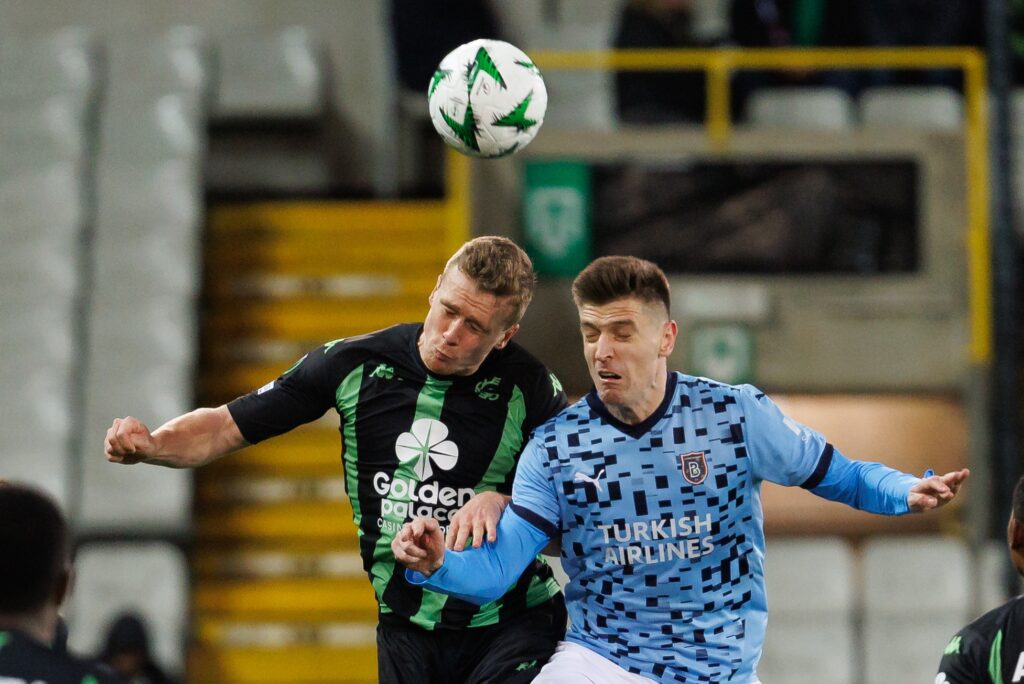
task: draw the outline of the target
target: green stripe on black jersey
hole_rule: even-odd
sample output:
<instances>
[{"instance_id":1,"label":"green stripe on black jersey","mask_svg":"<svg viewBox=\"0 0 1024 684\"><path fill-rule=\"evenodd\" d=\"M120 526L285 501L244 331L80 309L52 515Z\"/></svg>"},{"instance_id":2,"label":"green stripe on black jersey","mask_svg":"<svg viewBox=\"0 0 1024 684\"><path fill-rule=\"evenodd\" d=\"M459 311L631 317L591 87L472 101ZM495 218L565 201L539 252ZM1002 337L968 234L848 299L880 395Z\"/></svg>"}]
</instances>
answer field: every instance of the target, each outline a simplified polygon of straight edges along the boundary
<instances>
[{"instance_id":1,"label":"green stripe on black jersey","mask_svg":"<svg viewBox=\"0 0 1024 684\"><path fill-rule=\"evenodd\" d=\"M346 481L346 488L353 511L353 518L356 525L358 536L362 536L361 520L362 516L358 488L358 451L355 436L355 423L357 416L357 404L359 389L364 366L360 365L351 371L337 388L336 395L336 405L346 418L342 423L342 439L344 447L342 453L342 458Z\"/></svg>"},{"instance_id":2,"label":"green stripe on black jersey","mask_svg":"<svg viewBox=\"0 0 1024 684\"><path fill-rule=\"evenodd\" d=\"M428 592L407 582L397 568L389 545L403 524L411 518L429 516L446 526L451 515L479 490L495 490L509 495L518 456L531 430L566 405L564 393L554 389L547 370L514 342L490 354L474 375L441 377L429 373L416 348L421 325L400 325L377 332L330 343L309 353L298 365L272 383L227 405L246 442L255 443L316 419L332 407L339 412L346 486L359 532L359 545L364 567L376 592L383 620L412 623L428 629L492 624L545 601L558 592L547 566L537 562L527 570L512 591L497 602L483 607Z\"/></svg>"},{"instance_id":3,"label":"green stripe on black jersey","mask_svg":"<svg viewBox=\"0 0 1024 684\"><path fill-rule=\"evenodd\" d=\"M990 650L988 668L989 675L993 684L1003 684L1001 651L1003 631L999 629L994 638Z\"/></svg>"}]
</instances>

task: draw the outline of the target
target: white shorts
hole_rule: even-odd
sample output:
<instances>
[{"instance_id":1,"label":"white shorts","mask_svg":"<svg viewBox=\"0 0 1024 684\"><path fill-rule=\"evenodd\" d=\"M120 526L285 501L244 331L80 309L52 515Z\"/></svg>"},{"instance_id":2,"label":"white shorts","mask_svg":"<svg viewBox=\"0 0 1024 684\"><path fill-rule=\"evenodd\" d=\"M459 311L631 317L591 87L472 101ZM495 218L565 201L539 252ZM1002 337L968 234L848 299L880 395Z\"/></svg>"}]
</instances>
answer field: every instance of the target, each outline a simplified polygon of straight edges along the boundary
<instances>
[{"instance_id":1,"label":"white shorts","mask_svg":"<svg viewBox=\"0 0 1024 684\"><path fill-rule=\"evenodd\" d=\"M610 660L590 649L573 642L561 641L553 655L534 680L534 684L565 684L570 682L574 684L649 684L652 679L629 672ZM761 684L755 679L748 684Z\"/></svg>"}]
</instances>

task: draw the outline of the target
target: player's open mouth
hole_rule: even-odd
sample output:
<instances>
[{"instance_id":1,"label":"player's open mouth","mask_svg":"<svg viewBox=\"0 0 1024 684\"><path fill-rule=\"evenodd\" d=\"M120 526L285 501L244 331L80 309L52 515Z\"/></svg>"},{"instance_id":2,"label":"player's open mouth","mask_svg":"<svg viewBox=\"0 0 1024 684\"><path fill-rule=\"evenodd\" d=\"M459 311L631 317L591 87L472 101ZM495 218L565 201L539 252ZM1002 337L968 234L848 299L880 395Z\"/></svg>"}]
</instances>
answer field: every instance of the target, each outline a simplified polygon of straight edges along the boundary
<instances>
[{"instance_id":1,"label":"player's open mouth","mask_svg":"<svg viewBox=\"0 0 1024 684\"><path fill-rule=\"evenodd\" d=\"M609 371L599 371L598 374L601 379L606 380L617 380L622 378L618 375Z\"/></svg>"}]
</instances>

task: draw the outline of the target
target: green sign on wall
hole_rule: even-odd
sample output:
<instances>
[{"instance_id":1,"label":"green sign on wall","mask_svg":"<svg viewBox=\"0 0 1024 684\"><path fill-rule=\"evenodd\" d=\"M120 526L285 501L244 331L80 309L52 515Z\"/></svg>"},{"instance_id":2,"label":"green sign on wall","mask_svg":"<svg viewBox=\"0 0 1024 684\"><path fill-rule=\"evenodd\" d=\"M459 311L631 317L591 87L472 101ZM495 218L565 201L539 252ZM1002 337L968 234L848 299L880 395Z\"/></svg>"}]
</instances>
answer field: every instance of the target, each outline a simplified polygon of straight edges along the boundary
<instances>
[{"instance_id":1,"label":"green sign on wall","mask_svg":"<svg viewBox=\"0 0 1024 684\"><path fill-rule=\"evenodd\" d=\"M706 377L729 384L740 384L754 381L754 342L752 333L746 326L735 324L697 326L690 329L688 340L688 367L687 372L693 375Z\"/></svg>"},{"instance_id":2,"label":"green sign on wall","mask_svg":"<svg viewBox=\"0 0 1024 684\"><path fill-rule=\"evenodd\" d=\"M536 271L541 274L573 277L590 261L590 167L587 163L571 161L548 161L544 162L528 162L525 171L525 187L523 207L525 246L533 261Z\"/></svg>"}]
</instances>

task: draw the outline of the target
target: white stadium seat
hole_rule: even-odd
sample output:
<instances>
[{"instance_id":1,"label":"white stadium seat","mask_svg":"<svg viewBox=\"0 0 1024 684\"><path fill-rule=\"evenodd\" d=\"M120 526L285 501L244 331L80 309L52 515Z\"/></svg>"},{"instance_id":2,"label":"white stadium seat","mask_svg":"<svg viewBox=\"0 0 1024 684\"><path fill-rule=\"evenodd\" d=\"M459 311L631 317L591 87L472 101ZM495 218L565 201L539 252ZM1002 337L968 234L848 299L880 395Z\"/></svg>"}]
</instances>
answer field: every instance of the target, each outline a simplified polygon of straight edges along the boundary
<instances>
[{"instance_id":1,"label":"white stadium seat","mask_svg":"<svg viewBox=\"0 0 1024 684\"><path fill-rule=\"evenodd\" d=\"M867 541L863 547L865 616L864 623L865 647L865 684L891 684L895 682L931 681L934 677L943 649L950 639L970 619L971 573L973 569L968 548L960 541L936 536L878 538Z\"/></svg>"},{"instance_id":2,"label":"white stadium seat","mask_svg":"<svg viewBox=\"0 0 1024 684\"><path fill-rule=\"evenodd\" d=\"M750 97L748 105L748 123L759 128L776 128L832 131L852 128L855 120L853 100L846 92L838 88L816 87L812 88L777 88L756 90Z\"/></svg>"},{"instance_id":3,"label":"white stadium seat","mask_svg":"<svg viewBox=\"0 0 1024 684\"><path fill-rule=\"evenodd\" d=\"M952 89L939 86L901 87L887 86L866 89L859 97L860 118L863 125L877 127L894 127L957 131L962 128L964 118L963 99L959 93Z\"/></svg>"},{"instance_id":4,"label":"white stadium seat","mask_svg":"<svg viewBox=\"0 0 1024 684\"><path fill-rule=\"evenodd\" d=\"M149 627L153 652L159 665L173 673L182 673L187 622L187 563L181 551L168 543L123 543L90 543L79 550L75 564L76 580L67 611L70 650L81 653L96 654L103 648L106 631L114 618L125 611L139 614Z\"/></svg>"},{"instance_id":5,"label":"white stadium seat","mask_svg":"<svg viewBox=\"0 0 1024 684\"><path fill-rule=\"evenodd\" d=\"M237 35L221 42L219 54L220 75L213 113L213 118L258 117L316 118L322 114L325 106L324 73L324 55L322 47L303 26L292 26L275 33Z\"/></svg>"},{"instance_id":6,"label":"white stadium seat","mask_svg":"<svg viewBox=\"0 0 1024 684\"><path fill-rule=\"evenodd\" d=\"M791 684L852 684L855 680L855 585L854 556L847 543L838 537L794 540L769 540L766 549L766 584L769 603L769 619L764 650L758 668L759 677L766 682L776 681Z\"/></svg>"},{"instance_id":7,"label":"white stadium seat","mask_svg":"<svg viewBox=\"0 0 1024 684\"><path fill-rule=\"evenodd\" d=\"M200 106L192 97L179 94L162 94L131 99L120 99L106 109L100 123L100 163L106 164L114 160L137 162L175 158L198 158L205 146L205 131Z\"/></svg>"},{"instance_id":8,"label":"white stadium seat","mask_svg":"<svg viewBox=\"0 0 1024 684\"><path fill-rule=\"evenodd\" d=\"M0 96L37 97L60 93L74 95L83 103L88 102L98 79L92 38L87 30L72 28L58 31L49 35L4 35L0 43Z\"/></svg>"},{"instance_id":9,"label":"white stadium seat","mask_svg":"<svg viewBox=\"0 0 1024 684\"><path fill-rule=\"evenodd\" d=\"M197 104L202 103L209 89L211 78L211 49L205 33L196 27L176 26L160 36L116 36L108 42L109 80L118 91L115 97L128 91L136 97L139 93L162 94L172 93L185 96Z\"/></svg>"}]
</instances>

